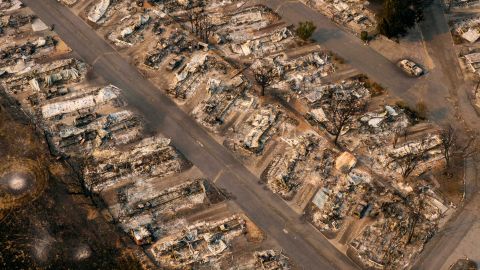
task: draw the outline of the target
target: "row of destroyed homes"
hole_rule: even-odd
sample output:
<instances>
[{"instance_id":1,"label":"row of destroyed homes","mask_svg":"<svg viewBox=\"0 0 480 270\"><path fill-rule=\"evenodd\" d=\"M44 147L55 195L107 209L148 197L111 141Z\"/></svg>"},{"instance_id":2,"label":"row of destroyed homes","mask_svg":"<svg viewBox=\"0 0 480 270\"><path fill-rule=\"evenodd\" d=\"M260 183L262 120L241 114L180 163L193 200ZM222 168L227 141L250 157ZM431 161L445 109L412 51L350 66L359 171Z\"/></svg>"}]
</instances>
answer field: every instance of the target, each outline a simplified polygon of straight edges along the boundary
<instances>
[{"instance_id":1,"label":"row of destroyed homes","mask_svg":"<svg viewBox=\"0 0 480 270\"><path fill-rule=\"evenodd\" d=\"M330 19L335 22L343 25L355 33L359 34L363 31L372 32L376 31L376 21L375 14L370 7L370 2L363 0L300 0L305 4L317 10Z\"/></svg>"},{"instance_id":2,"label":"row of destroyed homes","mask_svg":"<svg viewBox=\"0 0 480 270\"><path fill-rule=\"evenodd\" d=\"M128 1L92 1L82 9L71 7L127 58L133 61L141 72L167 94L228 149L273 192L285 200L290 207L302 215L343 252L365 268L386 269L408 269L426 243L437 231L449 208L447 200L437 192L429 177L446 165L440 128L424 120L419 114L401 102L386 98L382 87L350 67L334 54L314 44L303 44L295 35L294 27L283 22L278 14L264 6L236 0L219 1L171 0L167 1L145 1L139 4ZM308 1L313 5L324 9L345 21L360 24L359 29L368 29L373 22L362 1ZM154 247L157 253L164 254L166 247ZM211 225L200 224L192 226L206 230ZM189 236L175 235L170 242ZM141 203L142 208L151 206Z\"/></svg>"},{"instance_id":3,"label":"row of destroyed homes","mask_svg":"<svg viewBox=\"0 0 480 270\"><path fill-rule=\"evenodd\" d=\"M274 240L266 238L263 232L231 201L208 179L170 144L170 140L160 134L148 135L142 117L129 107L122 95L122 89L104 82L96 76L86 76L96 70L79 60L70 57L70 48L27 8L17 5L18 1L1 1L0 8L3 23L0 38L0 83L2 92L17 103L25 113L46 135L52 154L64 159L78 169L84 186L88 192L105 203L109 214L118 226L138 245L136 253L146 269L227 269L233 265L246 269L292 269L292 263ZM125 34L124 28L119 26L120 35L113 33L107 37L117 44L134 43L142 40L138 33L147 29L136 29L141 25L160 21L159 27L164 27L160 8L156 6L150 13L132 14L132 18L123 20L126 28L133 24L130 35ZM130 6L130 1L98 1L95 12L110 8L110 4ZM221 61L205 55L201 63L199 55L199 65L207 65L212 70L218 70ZM199 68L192 65L192 73L184 74L186 80ZM175 33L169 30L161 33L168 35ZM188 38L179 32L179 37ZM173 54L174 48L166 54ZM188 96L188 92L179 92Z\"/></svg>"},{"instance_id":4,"label":"row of destroyed homes","mask_svg":"<svg viewBox=\"0 0 480 270\"><path fill-rule=\"evenodd\" d=\"M480 12L478 12L478 7L480 7L480 1L474 0L463 1L453 0L449 5L449 13L446 15L449 22L450 29L455 46L456 51L455 52L459 57L462 68L467 79L477 81L480 75ZM473 104L475 105L477 110L480 109L480 94L477 87L472 90Z\"/></svg>"}]
</instances>

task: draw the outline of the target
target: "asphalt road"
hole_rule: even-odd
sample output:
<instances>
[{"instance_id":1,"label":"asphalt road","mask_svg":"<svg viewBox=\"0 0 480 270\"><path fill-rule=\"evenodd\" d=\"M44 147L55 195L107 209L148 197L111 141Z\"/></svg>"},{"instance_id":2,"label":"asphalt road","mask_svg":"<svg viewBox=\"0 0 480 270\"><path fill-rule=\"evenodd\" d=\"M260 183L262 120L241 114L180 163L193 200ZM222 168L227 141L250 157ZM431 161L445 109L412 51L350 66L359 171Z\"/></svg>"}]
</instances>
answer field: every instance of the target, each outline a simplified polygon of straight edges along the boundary
<instances>
[{"instance_id":1,"label":"asphalt road","mask_svg":"<svg viewBox=\"0 0 480 270\"><path fill-rule=\"evenodd\" d=\"M435 0L425 12L425 19L420 26L428 52L434 63L435 67L432 71L428 96L448 96L449 98L443 102L443 112L439 111L440 115L434 115L456 126L464 126L473 130L478 138L477 129L480 125L480 119L471 104L468 92L472 90L473 84L464 80L459 65L449 28L443 12L443 8L439 1ZM414 265L413 269L448 269L448 260L457 259L467 254L461 254L461 247L466 245L473 239L466 239L473 236L468 233L480 225L478 210L480 206L480 196L478 192L479 185L478 172L479 166L478 161L473 158L467 158L465 162L465 198L464 203L442 230L428 243L420 257ZM480 254L478 250L470 252L478 258Z\"/></svg>"},{"instance_id":2,"label":"asphalt road","mask_svg":"<svg viewBox=\"0 0 480 270\"><path fill-rule=\"evenodd\" d=\"M334 52L345 60L345 62L362 72L366 74L375 81L387 88L394 95L406 99L410 98L407 91L417 82L415 78L411 78L407 76L393 63L377 52L366 45L358 38L353 35L342 30L333 22L325 16L305 5L299 1L269 0L262 0L257 2L266 5L279 14L285 22L296 25L301 21L311 21L318 27L312 37L316 41L326 48Z\"/></svg>"},{"instance_id":3,"label":"asphalt road","mask_svg":"<svg viewBox=\"0 0 480 270\"><path fill-rule=\"evenodd\" d=\"M480 197L478 193L473 193L470 191L478 189L477 184L478 178L477 163L472 158L468 159L464 177L475 180L467 182L466 190L468 191L466 195L468 199L462 209L455 213L453 217L449 221L435 236L426 246L421 255L412 268L417 270L432 269L446 270L450 266L446 261L450 259L458 260L467 254L456 252L457 247L463 246L465 240L467 242L471 240L466 238L472 229L479 226ZM478 249L470 251L478 257Z\"/></svg>"},{"instance_id":4,"label":"asphalt road","mask_svg":"<svg viewBox=\"0 0 480 270\"><path fill-rule=\"evenodd\" d=\"M258 184L259 179L252 174L223 147L219 144L190 117L179 108L165 95L138 72L136 68L123 59L117 52L90 28L87 24L65 7L53 0L23 0L47 25L55 24L55 30L68 45L87 63L93 66L94 72L113 84L123 89L124 96L128 103L143 115L150 127L155 128L164 135L172 138L173 145L191 161L208 177L216 180L217 185L224 188L233 194L235 200L251 219L272 238L276 240L290 257L303 269L357 269L354 263L336 249L317 231L310 224L306 223L278 197Z\"/></svg>"},{"instance_id":5,"label":"asphalt road","mask_svg":"<svg viewBox=\"0 0 480 270\"><path fill-rule=\"evenodd\" d=\"M443 12L436 2L426 15L425 21L420 24L429 53L436 61L437 67L433 70L427 70L427 74L419 78L413 78L405 75L403 71L388 59L363 43L359 38L343 30L329 18L314 10L297 0L286 1L280 0L257 0L256 3L261 3L268 6L280 14L287 23L296 25L301 21L311 20L317 27L313 37L316 41L326 48L334 52L341 57L349 64L385 87L391 95L400 98L414 106L420 101L424 102L429 110L429 118L435 122L443 123L455 121L455 105L447 100L448 96L455 92L462 82L462 77L454 51L448 26L443 17ZM473 112L470 104L465 104L464 111ZM449 92L452 88L454 91Z\"/></svg>"},{"instance_id":6,"label":"asphalt road","mask_svg":"<svg viewBox=\"0 0 480 270\"><path fill-rule=\"evenodd\" d=\"M280 0L266 0L260 2L267 5L281 15L283 20L292 24L296 24L300 21L311 20L318 28L312 37L322 45L342 57L351 65L369 76L387 88L390 93L414 104L419 101L423 101L429 110L429 118L440 124L449 123L459 130L466 128L476 130L480 123L480 119L470 103L469 92L473 84L464 81L459 65L449 28L444 16L443 9L438 0L433 1L432 5L425 11L425 19L419 24L427 51L436 66L421 78L408 78L390 61L369 47L364 45L358 38L342 30L328 18L313 10L297 0L286 1ZM426 246L413 268L418 269L445 269L445 262L463 241L472 227L480 224L477 212L480 207L480 195L477 194L479 181L477 176L478 162L472 159L466 159L466 165L465 178L466 198L463 204L448 223Z\"/></svg>"}]
</instances>

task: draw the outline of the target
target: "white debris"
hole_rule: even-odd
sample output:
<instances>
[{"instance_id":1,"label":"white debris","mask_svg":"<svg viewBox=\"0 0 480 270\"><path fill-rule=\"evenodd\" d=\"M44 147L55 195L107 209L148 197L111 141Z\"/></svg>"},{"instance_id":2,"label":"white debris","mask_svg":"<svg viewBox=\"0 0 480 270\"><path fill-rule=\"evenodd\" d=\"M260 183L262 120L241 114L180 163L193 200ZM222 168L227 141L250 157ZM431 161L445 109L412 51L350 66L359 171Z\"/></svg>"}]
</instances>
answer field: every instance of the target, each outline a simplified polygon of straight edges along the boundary
<instances>
[{"instance_id":1,"label":"white debris","mask_svg":"<svg viewBox=\"0 0 480 270\"><path fill-rule=\"evenodd\" d=\"M102 88L96 96L92 95L87 96L80 98L72 100L54 103L45 105L41 108L43 117L46 118L50 118L62 114L74 112L82 109L94 107L98 104L102 104L110 100L117 98L116 87L111 85L104 88Z\"/></svg>"},{"instance_id":2,"label":"white debris","mask_svg":"<svg viewBox=\"0 0 480 270\"><path fill-rule=\"evenodd\" d=\"M33 89L37 92L40 92L41 90L38 82L37 79L34 78L30 80L29 83L32 88Z\"/></svg>"},{"instance_id":3,"label":"white debris","mask_svg":"<svg viewBox=\"0 0 480 270\"><path fill-rule=\"evenodd\" d=\"M386 105L388 106L385 106L386 111L387 111L390 116L397 116L398 114L393 107Z\"/></svg>"},{"instance_id":4,"label":"white debris","mask_svg":"<svg viewBox=\"0 0 480 270\"><path fill-rule=\"evenodd\" d=\"M199 67L204 64L207 54L205 53L201 53L203 54L197 54L193 55L188 64L186 64L185 68L182 69L181 72L176 74L176 77L178 81L182 81L186 79L189 75L189 74L194 73L197 69Z\"/></svg>"},{"instance_id":5,"label":"white debris","mask_svg":"<svg viewBox=\"0 0 480 270\"><path fill-rule=\"evenodd\" d=\"M0 10L2 10L6 12L8 12L22 8L23 4L20 0L12 0L10 1L0 1Z\"/></svg>"},{"instance_id":6,"label":"white debris","mask_svg":"<svg viewBox=\"0 0 480 270\"><path fill-rule=\"evenodd\" d=\"M462 34L462 38L466 40L471 43L475 43L480 37L480 32L476 29L470 28L468 31Z\"/></svg>"},{"instance_id":7,"label":"white debris","mask_svg":"<svg viewBox=\"0 0 480 270\"><path fill-rule=\"evenodd\" d=\"M36 32L44 31L50 28L41 20L37 18L33 20L31 26L33 31Z\"/></svg>"},{"instance_id":8,"label":"white debris","mask_svg":"<svg viewBox=\"0 0 480 270\"><path fill-rule=\"evenodd\" d=\"M325 114L323 109L321 108L317 108L310 111L309 114L314 120L320 123L327 122L328 122L328 120Z\"/></svg>"},{"instance_id":9,"label":"white debris","mask_svg":"<svg viewBox=\"0 0 480 270\"><path fill-rule=\"evenodd\" d=\"M95 23L97 22L103 17L107 10L110 5L111 1L109 0L100 0L100 1L96 3L88 13L88 19L93 22Z\"/></svg>"}]
</instances>

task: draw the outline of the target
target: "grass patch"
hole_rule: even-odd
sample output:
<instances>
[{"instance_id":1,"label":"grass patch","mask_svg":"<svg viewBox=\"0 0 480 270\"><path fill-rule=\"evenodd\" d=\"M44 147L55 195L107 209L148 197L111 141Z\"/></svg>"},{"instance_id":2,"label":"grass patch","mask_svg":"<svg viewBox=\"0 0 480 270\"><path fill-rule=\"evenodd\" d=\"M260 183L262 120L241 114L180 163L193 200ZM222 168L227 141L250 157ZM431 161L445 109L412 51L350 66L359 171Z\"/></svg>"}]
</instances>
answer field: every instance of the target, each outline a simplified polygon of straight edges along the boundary
<instances>
[{"instance_id":1,"label":"grass patch","mask_svg":"<svg viewBox=\"0 0 480 270\"><path fill-rule=\"evenodd\" d=\"M425 120L428 112L427 108L424 102L421 101L417 103L416 108L411 108L406 102L402 101L398 101L394 104L398 107L404 110L404 111L407 115L413 122L415 124Z\"/></svg>"},{"instance_id":2,"label":"grass patch","mask_svg":"<svg viewBox=\"0 0 480 270\"><path fill-rule=\"evenodd\" d=\"M358 80L364 83L366 88L369 89L370 93L372 97L376 97L382 95L386 92L386 88L381 85L378 83L373 81L365 75L363 74L361 74L356 77Z\"/></svg>"}]
</instances>

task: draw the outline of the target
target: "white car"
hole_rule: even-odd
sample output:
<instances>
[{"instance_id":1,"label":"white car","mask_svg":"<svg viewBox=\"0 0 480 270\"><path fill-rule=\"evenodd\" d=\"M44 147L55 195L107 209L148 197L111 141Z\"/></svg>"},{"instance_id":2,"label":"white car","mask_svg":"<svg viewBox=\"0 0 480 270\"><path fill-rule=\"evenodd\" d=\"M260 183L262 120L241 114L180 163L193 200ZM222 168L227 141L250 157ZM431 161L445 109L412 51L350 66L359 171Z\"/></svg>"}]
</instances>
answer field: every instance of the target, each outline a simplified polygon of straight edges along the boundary
<instances>
[{"instance_id":1,"label":"white car","mask_svg":"<svg viewBox=\"0 0 480 270\"><path fill-rule=\"evenodd\" d=\"M417 77L422 76L420 75L424 74L424 70L415 63L412 61L405 59L398 62L398 66L404 70L407 74Z\"/></svg>"}]
</instances>

